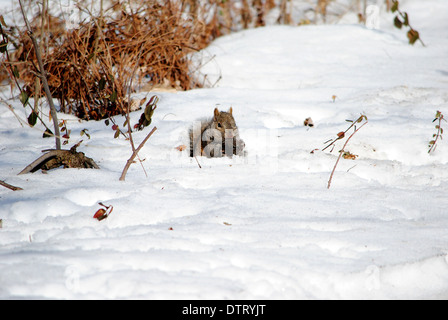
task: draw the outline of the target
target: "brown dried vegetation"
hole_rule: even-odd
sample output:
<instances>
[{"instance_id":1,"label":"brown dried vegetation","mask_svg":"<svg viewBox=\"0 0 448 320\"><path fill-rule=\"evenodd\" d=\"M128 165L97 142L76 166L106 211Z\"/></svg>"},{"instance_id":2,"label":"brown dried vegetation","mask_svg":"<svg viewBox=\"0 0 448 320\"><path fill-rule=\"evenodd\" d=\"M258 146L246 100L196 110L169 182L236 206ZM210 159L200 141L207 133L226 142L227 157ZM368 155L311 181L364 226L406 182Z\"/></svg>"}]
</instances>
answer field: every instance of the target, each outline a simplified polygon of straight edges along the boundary
<instances>
[{"instance_id":1,"label":"brown dried vegetation","mask_svg":"<svg viewBox=\"0 0 448 320\"><path fill-rule=\"evenodd\" d=\"M80 22L75 29L66 29L65 20L49 15L50 35L46 40L44 56L44 63L52 96L59 100L62 112L74 114L81 118L98 120L118 114L124 114L127 109L127 95L132 76L134 87L144 81L151 86L168 81L185 90L200 86L191 75L188 54L207 45L217 34L212 21L207 25L191 15L184 15L185 9L182 5L176 5L169 1L162 5L156 1L143 2L138 11L125 10L118 3L102 17L93 17L88 21ZM10 61L1 61L17 68L15 73L25 84L26 93L31 97L35 94L36 66L35 52L29 37L25 31L20 31L15 37L12 33L8 38L15 48L9 56ZM38 25L41 17L37 15L32 23ZM40 29L36 27L35 34L39 36Z\"/></svg>"},{"instance_id":2,"label":"brown dried vegetation","mask_svg":"<svg viewBox=\"0 0 448 320\"><path fill-rule=\"evenodd\" d=\"M34 27L33 34L40 39L43 59L52 96L58 99L62 112L74 114L80 118L98 120L126 113L128 105L128 94L142 87L146 89L161 85L168 85L178 90L186 90L202 86L206 78L199 80L193 76L194 68L191 63L191 53L204 48L215 38L241 29L264 26L269 12L277 6L279 13L277 24L294 24L291 18L292 5L286 0L211 0L207 1L187 0L142 0L130 2L116 0L109 2L110 6L94 16L88 9L90 1L78 0L76 10L89 15L85 20L77 22L74 28L67 27L67 17L63 12L58 16L53 16L46 12L35 15L31 22ZM36 57L32 43L26 31L15 26L8 28L4 27L0 47L0 51L10 53L2 56L0 61L5 67L0 68L0 81L8 79L13 83L19 79L24 83L27 98L42 95L37 77ZM315 11L316 15L326 7L330 1L319 1Z\"/></svg>"},{"instance_id":3,"label":"brown dried vegetation","mask_svg":"<svg viewBox=\"0 0 448 320\"><path fill-rule=\"evenodd\" d=\"M122 1L115 1L112 6L99 15L77 23L76 28L67 28L65 16L57 17L46 13L43 20L41 12L30 21L34 28L33 33L44 43L42 55L52 96L58 100L62 112L73 114L82 119L98 120L126 113L128 104L127 94L142 85L147 89L161 84L169 84L177 89L186 90L202 86L201 82L192 76L192 69L189 54L205 47L214 39L224 34L231 33L238 25L244 28L264 25L264 14L275 6L273 1L243 1L245 5L241 8L237 6L235 1L224 1L216 0L200 3L194 0L180 1L173 0L157 1L141 1L137 10L126 7ZM1 62L8 67L0 69L0 80L17 78L24 82L26 97L41 96L42 92L37 84L36 57L32 43L26 31L14 27L5 31L3 45L8 47L9 55L4 55ZM86 8L77 8L85 12Z\"/></svg>"}]
</instances>

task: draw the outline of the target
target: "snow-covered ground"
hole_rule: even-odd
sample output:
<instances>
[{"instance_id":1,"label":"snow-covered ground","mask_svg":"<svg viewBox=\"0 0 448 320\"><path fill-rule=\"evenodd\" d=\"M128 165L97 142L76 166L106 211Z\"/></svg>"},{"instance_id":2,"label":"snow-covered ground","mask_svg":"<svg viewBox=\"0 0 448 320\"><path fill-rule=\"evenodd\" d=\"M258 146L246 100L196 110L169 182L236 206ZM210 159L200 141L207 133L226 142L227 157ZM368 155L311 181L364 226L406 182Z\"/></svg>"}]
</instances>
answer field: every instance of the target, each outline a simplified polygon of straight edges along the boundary
<instances>
[{"instance_id":1,"label":"snow-covered ground","mask_svg":"<svg viewBox=\"0 0 448 320\"><path fill-rule=\"evenodd\" d=\"M55 143L52 139L42 139L42 127L24 128L4 103L0 107L0 179L24 189L15 192L0 186L0 298L115 299L403 299L448 298L448 146L445 140L439 141L435 152L428 154L428 144L436 130L432 121L438 109L448 117L448 1L402 0L399 7L408 12L412 26L419 31L426 46L407 44L406 31L392 27L393 15L382 11L380 29L370 29L355 23L298 27L274 26L241 32L218 39L198 56L208 62L201 70L211 84L221 77L214 87L177 93L161 92L153 123L158 129L140 153L148 178L138 163L132 165L124 183L118 180L131 151L128 140L113 138L114 132L102 122L78 122L74 117L62 114L71 132L70 146L83 139L80 149L99 164L100 170L60 169L17 176L22 169ZM198 118L211 115L216 106L224 111L231 106L248 154L244 157L214 159L198 158L202 168L184 152L174 149L186 143L188 128ZM324 143L349 126L345 119L357 119L361 114L368 116L368 123L353 136L346 149L358 156L355 160L340 160L329 190L327 183L342 144L338 144L333 152L323 151ZM99 202L114 208L108 219L98 221L92 217L100 207ZM16 113L25 120L27 115L19 101L12 101ZM150 128L133 134L137 144L146 136ZM306 117L311 117L316 125L311 128L302 125ZM133 123L137 122L141 112L132 113ZM79 134L87 128L91 139ZM143 91L135 97L151 96Z\"/></svg>"}]
</instances>

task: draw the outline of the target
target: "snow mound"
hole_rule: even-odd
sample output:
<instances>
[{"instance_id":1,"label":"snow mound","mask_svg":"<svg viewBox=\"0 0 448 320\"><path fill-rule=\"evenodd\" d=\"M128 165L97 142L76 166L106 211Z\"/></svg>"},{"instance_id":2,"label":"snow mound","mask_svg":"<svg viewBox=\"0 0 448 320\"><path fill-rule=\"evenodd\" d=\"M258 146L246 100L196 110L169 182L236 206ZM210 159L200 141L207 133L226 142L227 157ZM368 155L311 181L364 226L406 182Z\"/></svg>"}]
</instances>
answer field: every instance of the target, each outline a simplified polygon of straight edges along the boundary
<instances>
[{"instance_id":1,"label":"snow mound","mask_svg":"<svg viewBox=\"0 0 448 320\"><path fill-rule=\"evenodd\" d=\"M428 154L428 143L435 131L432 121L437 110L448 115L447 20L434 18L440 25L425 23L427 14L420 1L408 1L412 20L427 46L409 45L403 32L385 26L392 21L388 14L380 30L372 30L358 25L339 25L292 27L272 26L233 34L219 39L197 56L197 60L210 61L199 70L215 87L176 93L159 93L160 100L152 122L158 129L140 153L148 178L138 163L132 165L124 182L117 181L131 152L128 141L113 138L113 131L101 122L79 122L66 115L73 145L81 139L80 132L86 128L92 139L85 138L79 149L98 163L100 170L59 169L18 176L18 172L40 155L40 150L52 148L53 141L42 139L42 128L23 128L8 108L0 107L0 179L24 189L16 192L0 187L0 298L128 299L393 299L448 298L448 147L443 139L434 153ZM211 115L215 106L224 110L231 106L247 151L246 157L214 159L198 158L202 168L184 152L179 152L176 147L187 142L188 127L198 118ZM361 114L368 116L368 123L353 136L347 147L357 160L340 160L330 189L325 188L342 144L337 144L333 152L321 151L324 143L349 126L345 119L355 120ZM92 219L100 203L113 206L113 213L103 221ZM26 111L14 100L15 113L26 120ZM133 134L137 144L146 136L147 130ZM302 124L310 116L316 124L311 128ZM430 1L446 11L448 5L442 1ZM140 112L131 114L133 124L139 120Z\"/></svg>"}]
</instances>

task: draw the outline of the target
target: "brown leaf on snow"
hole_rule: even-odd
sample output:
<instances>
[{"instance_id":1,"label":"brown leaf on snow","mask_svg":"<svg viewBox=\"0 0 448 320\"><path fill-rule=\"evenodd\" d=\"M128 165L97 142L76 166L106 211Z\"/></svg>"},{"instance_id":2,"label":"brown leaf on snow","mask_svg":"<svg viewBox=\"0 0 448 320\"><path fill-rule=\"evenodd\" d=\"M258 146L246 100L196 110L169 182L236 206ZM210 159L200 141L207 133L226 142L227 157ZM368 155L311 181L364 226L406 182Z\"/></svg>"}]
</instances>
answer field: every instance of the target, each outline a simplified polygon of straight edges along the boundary
<instances>
[{"instance_id":1,"label":"brown leaf on snow","mask_svg":"<svg viewBox=\"0 0 448 320\"><path fill-rule=\"evenodd\" d=\"M104 214L105 216L106 210L102 208L100 209L98 209L94 216L92 217L97 219L100 220L104 219Z\"/></svg>"},{"instance_id":2,"label":"brown leaf on snow","mask_svg":"<svg viewBox=\"0 0 448 320\"><path fill-rule=\"evenodd\" d=\"M97 210L93 217L99 221L100 221L108 217L113 210L113 205L107 206L101 203L98 204L104 207Z\"/></svg>"},{"instance_id":3,"label":"brown leaf on snow","mask_svg":"<svg viewBox=\"0 0 448 320\"><path fill-rule=\"evenodd\" d=\"M304 126L312 127L314 126L313 119L312 121L311 117L309 117L305 119L304 122Z\"/></svg>"},{"instance_id":4,"label":"brown leaf on snow","mask_svg":"<svg viewBox=\"0 0 448 320\"><path fill-rule=\"evenodd\" d=\"M348 152L344 152L342 155L342 156L344 159L355 160L358 156L359 155L355 155L347 151Z\"/></svg>"},{"instance_id":5,"label":"brown leaf on snow","mask_svg":"<svg viewBox=\"0 0 448 320\"><path fill-rule=\"evenodd\" d=\"M185 145L180 145L175 148L175 149L181 152L187 149L187 146Z\"/></svg>"}]
</instances>

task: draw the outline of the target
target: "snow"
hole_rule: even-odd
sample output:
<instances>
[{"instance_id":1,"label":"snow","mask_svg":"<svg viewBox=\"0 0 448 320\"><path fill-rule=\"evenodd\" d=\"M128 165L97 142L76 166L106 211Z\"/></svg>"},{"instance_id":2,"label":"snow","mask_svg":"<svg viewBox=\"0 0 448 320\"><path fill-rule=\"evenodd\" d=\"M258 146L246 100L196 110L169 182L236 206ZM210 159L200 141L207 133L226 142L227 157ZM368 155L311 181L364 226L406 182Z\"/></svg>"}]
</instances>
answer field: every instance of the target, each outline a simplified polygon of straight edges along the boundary
<instances>
[{"instance_id":1,"label":"snow","mask_svg":"<svg viewBox=\"0 0 448 320\"><path fill-rule=\"evenodd\" d=\"M370 29L355 23L295 27L273 26L244 31L220 38L196 57L209 61L200 71L214 87L175 93L157 92L160 99L152 124L158 128L140 153L148 178L139 163L132 165L124 182L118 180L131 151L128 140L113 138L114 132L102 122L79 121L72 116L59 114L60 119L67 119L71 133L70 146L83 139L80 149L99 164L100 170L59 169L17 176L21 170L54 144L53 139L41 139L43 127L22 127L12 112L3 104L0 108L0 179L24 189L14 192L0 186L0 298L101 299L448 299L448 145L441 139L435 152L428 154L428 143L435 131L433 120L437 109L448 116L448 25L446 0L402 0L399 6L409 13L412 26L418 30L426 46L408 44L405 30L393 29L391 13L381 12L380 29ZM231 106L247 151L247 156L215 159L198 158L202 168L184 152L174 149L187 141L188 128L196 119L211 115L216 106L225 111ZM342 144L338 143L333 152L323 151L324 143L349 126L345 119L356 120L362 113L368 117L368 123L353 136L346 148L359 158L339 162L329 190L327 183ZM101 203L114 206L111 215L102 222L92 218ZM28 112L17 100L9 101L20 118L26 119ZM137 144L147 135L148 129L133 134ZM306 117L311 117L316 125L311 128L302 125ZM91 139L79 136L82 129L88 129ZM137 123L141 112L132 113L132 122ZM154 93L140 92L135 97L140 98ZM124 123L122 117L115 117L118 124Z\"/></svg>"}]
</instances>

